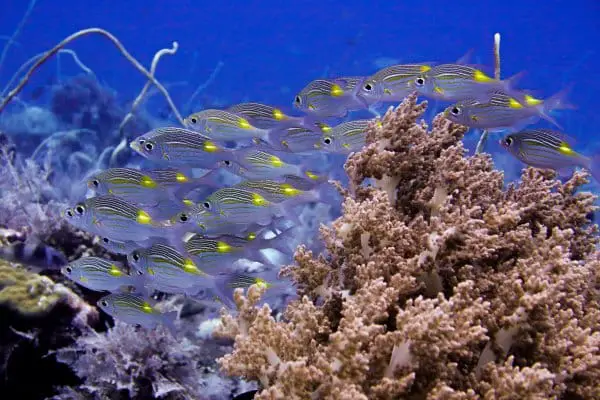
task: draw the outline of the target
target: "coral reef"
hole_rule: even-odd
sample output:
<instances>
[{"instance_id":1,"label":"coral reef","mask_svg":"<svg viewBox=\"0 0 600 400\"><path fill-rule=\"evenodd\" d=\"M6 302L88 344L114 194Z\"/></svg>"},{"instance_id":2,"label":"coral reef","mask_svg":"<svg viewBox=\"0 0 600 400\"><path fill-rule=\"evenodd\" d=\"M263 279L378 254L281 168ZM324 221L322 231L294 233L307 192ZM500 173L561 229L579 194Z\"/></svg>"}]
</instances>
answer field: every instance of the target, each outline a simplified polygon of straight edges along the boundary
<instances>
[{"instance_id":1,"label":"coral reef","mask_svg":"<svg viewBox=\"0 0 600 400\"><path fill-rule=\"evenodd\" d=\"M65 286L55 282L47 276L42 276L28 271L21 265L0 261L0 338L0 371L3 377L0 381L0 393L10 393L15 399L44 398L53 394L55 385L71 385L77 383L77 378L68 367L58 362L51 352L69 345L73 342L73 333L84 326L95 326L99 319L98 311ZM31 377L36 377L34 386L22 383L31 381Z\"/></svg>"},{"instance_id":2,"label":"coral reef","mask_svg":"<svg viewBox=\"0 0 600 400\"><path fill-rule=\"evenodd\" d=\"M58 360L70 366L84 382L82 385L62 388L60 394L54 397L67 399L80 398L100 399L115 398L148 399L152 398L171 399L219 399L228 398L240 390L246 390L249 386L241 382L219 376L210 365L214 363L214 349L201 343L194 343L186 338L175 338L166 329L146 330L117 321L115 326L104 333L99 333L90 329L75 341L72 346L61 349L57 352Z\"/></svg>"},{"instance_id":3,"label":"coral reef","mask_svg":"<svg viewBox=\"0 0 600 400\"><path fill-rule=\"evenodd\" d=\"M268 306L256 307L265 288L251 287L245 297L239 289L235 298L239 313L235 316L225 314L218 334L235 339L234 351L218 361L226 373L261 383L256 399L383 399L406 398L450 399L493 399L600 398L600 265L597 249L597 227L587 219L594 210L594 195L576 191L588 178L578 171L565 184L554 179L554 173L526 168L518 185L503 186L503 174L495 170L488 154L466 157L461 139L466 129L437 116L430 129L419 120L427 107L412 94L397 109L386 112L381 126L371 125L365 149L350 156L345 166L351 183L345 194L344 213L330 228L322 227L327 253L316 257L304 247L297 249L296 264L283 271L294 279L301 297L286 308L283 321L275 321ZM367 178L374 184L365 187Z\"/></svg>"}]
</instances>

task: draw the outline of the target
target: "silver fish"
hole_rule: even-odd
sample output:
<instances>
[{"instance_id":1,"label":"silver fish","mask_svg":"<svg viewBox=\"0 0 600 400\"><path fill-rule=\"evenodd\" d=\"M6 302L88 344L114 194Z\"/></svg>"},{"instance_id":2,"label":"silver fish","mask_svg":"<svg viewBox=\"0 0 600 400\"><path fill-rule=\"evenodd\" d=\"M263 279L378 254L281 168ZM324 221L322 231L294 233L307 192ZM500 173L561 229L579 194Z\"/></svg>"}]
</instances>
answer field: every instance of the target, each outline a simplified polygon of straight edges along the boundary
<instances>
[{"instance_id":1,"label":"silver fish","mask_svg":"<svg viewBox=\"0 0 600 400\"><path fill-rule=\"evenodd\" d=\"M448 107L444 112L444 116L453 122L477 129L486 129L492 131L509 129L515 131L535 122L541 118L545 119L559 127L557 122L550 115L550 111L571 107L565 103L565 92L562 91L544 101L525 94L515 97L502 92L493 92L488 101L482 102L474 100L465 100Z\"/></svg>"},{"instance_id":2,"label":"silver fish","mask_svg":"<svg viewBox=\"0 0 600 400\"><path fill-rule=\"evenodd\" d=\"M433 67L427 71L420 74L411 81L411 86L423 96L448 101L459 101L467 99L473 99L479 101L486 101L489 97L489 93L500 91L507 93L512 93L515 82L520 78L522 74L518 74L506 80L498 80L489 76L481 70L468 65L460 64L442 64Z\"/></svg>"},{"instance_id":3,"label":"silver fish","mask_svg":"<svg viewBox=\"0 0 600 400\"><path fill-rule=\"evenodd\" d=\"M138 274L130 276L120 263L102 258L96 257L84 257L70 263L61 269L61 273L76 283L89 289L96 291L116 291L125 286L131 286L135 288L137 293L143 293L143 279Z\"/></svg>"},{"instance_id":4,"label":"silver fish","mask_svg":"<svg viewBox=\"0 0 600 400\"><path fill-rule=\"evenodd\" d=\"M343 117L347 115L348 111L367 109L369 106L365 101L356 95L365 77L341 77L333 79L318 79L311 82L306 86L295 96L294 103L294 107L304 112L318 116L325 117Z\"/></svg>"},{"instance_id":5,"label":"silver fish","mask_svg":"<svg viewBox=\"0 0 600 400\"><path fill-rule=\"evenodd\" d=\"M143 240L153 236L161 236L160 230L161 226L154 221L148 212L115 196L98 196L87 199L71 208L66 209L64 213L66 220L72 225L93 234L119 241L126 241L132 238Z\"/></svg>"},{"instance_id":6,"label":"silver fish","mask_svg":"<svg viewBox=\"0 0 600 400\"><path fill-rule=\"evenodd\" d=\"M537 168L550 169L556 170L561 174L569 172L575 167L587 168L598 182L600 175L600 171L596 160L582 155L574 150L569 143L570 139L562 133L546 129L532 129L506 135L503 139L500 140L500 145L519 160L526 164Z\"/></svg>"},{"instance_id":7,"label":"silver fish","mask_svg":"<svg viewBox=\"0 0 600 400\"><path fill-rule=\"evenodd\" d=\"M126 323L141 326L148 329L153 329L158 325L163 325L176 337L176 329L174 323L177 318L177 312L162 313L155 308L150 302L143 297L135 294L125 293L113 293L101 298L97 303L98 307L111 316Z\"/></svg>"},{"instance_id":8,"label":"silver fish","mask_svg":"<svg viewBox=\"0 0 600 400\"><path fill-rule=\"evenodd\" d=\"M366 79L362 84L357 95L366 99L366 103L373 104L383 102L400 102L408 95L415 90L411 83L415 77L430 70L432 66L427 64L399 64L386 67Z\"/></svg>"},{"instance_id":9,"label":"silver fish","mask_svg":"<svg viewBox=\"0 0 600 400\"><path fill-rule=\"evenodd\" d=\"M179 166L203 168L210 168L219 161L229 158L231 150L221 147L210 138L202 134L188 129L180 128L158 128L143 135L135 139L130 143L130 147L144 157L150 160L157 162L168 163L172 166Z\"/></svg>"}]
</instances>

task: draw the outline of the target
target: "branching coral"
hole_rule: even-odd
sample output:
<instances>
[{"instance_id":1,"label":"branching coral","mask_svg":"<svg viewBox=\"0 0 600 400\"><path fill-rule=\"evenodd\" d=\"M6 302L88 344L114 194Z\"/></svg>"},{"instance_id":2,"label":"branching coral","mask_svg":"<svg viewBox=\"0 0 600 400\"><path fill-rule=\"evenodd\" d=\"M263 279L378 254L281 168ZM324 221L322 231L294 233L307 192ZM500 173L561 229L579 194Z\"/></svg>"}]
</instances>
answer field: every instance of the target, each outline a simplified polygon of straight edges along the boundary
<instances>
[{"instance_id":1,"label":"branching coral","mask_svg":"<svg viewBox=\"0 0 600 400\"><path fill-rule=\"evenodd\" d=\"M466 129L437 116L428 132L425 122L417 122L427 107L410 95L398 108L385 114L380 125L371 125L365 149L350 156L345 166L351 185L345 193L344 214L329 228L321 228L328 254L317 257L302 247L296 252L296 264L284 272L293 278L302 297L287 308L283 322L274 321L267 306L256 308L263 289L251 288L246 296L236 291L237 316L224 315L220 334L236 339L233 352L218 361L227 373L259 381L263 388L257 399L381 399L404 398L478 399L600 398L600 295L600 264L596 249L598 228L587 219L594 208L592 194L576 192L588 179L579 171L565 184L555 180L553 173L526 168L519 185L503 186L503 174L494 169L488 154L465 157L461 139ZM374 186L363 186L366 178L373 178Z\"/></svg>"}]
</instances>

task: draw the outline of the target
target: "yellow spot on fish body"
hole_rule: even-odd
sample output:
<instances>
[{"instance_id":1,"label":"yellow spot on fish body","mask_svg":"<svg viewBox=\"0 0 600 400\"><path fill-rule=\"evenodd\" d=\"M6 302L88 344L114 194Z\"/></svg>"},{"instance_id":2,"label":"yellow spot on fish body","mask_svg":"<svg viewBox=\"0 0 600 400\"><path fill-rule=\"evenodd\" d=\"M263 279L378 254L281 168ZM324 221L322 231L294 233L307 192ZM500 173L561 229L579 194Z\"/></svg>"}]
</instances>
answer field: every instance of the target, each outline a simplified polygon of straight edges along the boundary
<instances>
[{"instance_id":1,"label":"yellow spot on fish body","mask_svg":"<svg viewBox=\"0 0 600 400\"><path fill-rule=\"evenodd\" d=\"M480 83L489 83L494 81L494 79L490 77L481 71L479 70L475 70L473 77L474 81Z\"/></svg>"},{"instance_id":2,"label":"yellow spot on fish body","mask_svg":"<svg viewBox=\"0 0 600 400\"><path fill-rule=\"evenodd\" d=\"M142 176L140 180L140 184L142 187L149 188L154 188L157 186L156 182L149 176L146 175Z\"/></svg>"},{"instance_id":3,"label":"yellow spot on fish body","mask_svg":"<svg viewBox=\"0 0 600 400\"><path fill-rule=\"evenodd\" d=\"M227 253L231 252L232 248L228 243L222 241L218 241L220 242L217 242L216 247L218 253Z\"/></svg>"},{"instance_id":4,"label":"yellow spot on fish body","mask_svg":"<svg viewBox=\"0 0 600 400\"><path fill-rule=\"evenodd\" d=\"M155 275L155 271L151 268L147 268L147 270L148 274L153 276Z\"/></svg>"},{"instance_id":5,"label":"yellow spot on fish body","mask_svg":"<svg viewBox=\"0 0 600 400\"><path fill-rule=\"evenodd\" d=\"M561 154L568 155L572 155L575 153L566 142L563 142L559 145L558 149Z\"/></svg>"},{"instance_id":6,"label":"yellow spot on fish body","mask_svg":"<svg viewBox=\"0 0 600 400\"><path fill-rule=\"evenodd\" d=\"M327 124L323 123L318 123L318 125L322 132L326 133L331 131L332 129L332 127Z\"/></svg>"},{"instance_id":7,"label":"yellow spot on fish body","mask_svg":"<svg viewBox=\"0 0 600 400\"><path fill-rule=\"evenodd\" d=\"M249 241L255 240L257 235L256 234L255 232L251 232L247 234L246 239Z\"/></svg>"},{"instance_id":8,"label":"yellow spot on fish body","mask_svg":"<svg viewBox=\"0 0 600 400\"><path fill-rule=\"evenodd\" d=\"M392 91L386 88L387 89L384 89L383 93L388 95L392 95Z\"/></svg>"},{"instance_id":9,"label":"yellow spot on fish body","mask_svg":"<svg viewBox=\"0 0 600 400\"><path fill-rule=\"evenodd\" d=\"M117 266L113 264L110 269L109 272L110 275L115 277L119 277L123 275L123 273Z\"/></svg>"},{"instance_id":10,"label":"yellow spot on fish body","mask_svg":"<svg viewBox=\"0 0 600 400\"><path fill-rule=\"evenodd\" d=\"M339 85L335 84L333 85L332 85L330 93L332 97L339 97L343 95L344 93L344 91Z\"/></svg>"},{"instance_id":11,"label":"yellow spot on fish body","mask_svg":"<svg viewBox=\"0 0 600 400\"><path fill-rule=\"evenodd\" d=\"M155 312L155 311L151 305L149 303L145 302L144 302L141 307L141 310L145 313L146 313L150 314Z\"/></svg>"},{"instance_id":12,"label":"yellow spot on fish body","mask_svg":"<svg viewBox=\"0 0 600 400\"><path fill-rule=\"evenodd\" d=\"M509 98L509 107L515 109L519 109L523 108L523 105L517 101L517 100L513 98Z\"/></svg>"},{"instance_id":13,"label":"yellow spot on fish body","mask_svg":"<svg viewBox=\"0 0 600 400\"><path fill-rule=\"evenodd\" d=\"M273 109L273 118L278 121L282 120L287 119L287 117L281 110L277 109Z\"/></svg>"},{"instance_id":14,"label":"yellow spot on fish body","mask_svg":"<svg viewBox=\"0 0 600 400\"><path fill-rule=\"evenodd\" d=\"M534 98L533 96L529 95L525 95L524 97L525 101L528 106L535 106L539 105L543 103L543 100Z\"/></svg>"},{"instance_id":15,"label":"yellow spot on fish body","mask_svg":"<svg viewBox=\"0 0 600 400\"><path fill-rule=\"evenodd\" d=\"M271 287L272 285L272 284L261 278L256 278L255 280L255 284L260 288L265 288L267 289Z\"/></svg>"},{"instance_id":16,"label":"yellow spot on fish body","mask_svg":"<svg viewBox=\"0 0 600 400\"><path fill-rule=\"evenodd\" d=\"M194 202L192 200L188 199L184 199L183 198L182 203L185 205L189 207L193 206L194 204Z\"/></svg>"},{"instance_id":17,"label":"yellow spot on fish body","mask_svg":"<svg viewBox=\"0 0 600 400\"><path fill-rule=\"evenodd\" d=\"M319 177L319 176L315 174L310 171L306 171L305 174L309 179L313 180L317 180Z\"/></svg>"},{"instance_id":18,"label":"yellow spot on fish body","mask_svg":"<svg viewBox=\"0 0 600 400\"><path fill-rule=\"evenodd\" d=\"M253 193L252 196L252 203L256 206L265 206L269 205L269 202L263 197L257 193Z\"/></svg>"},{"instance_id":19,"label":"yellow spot on fish body","mask_svg":"<svg viewBox=\"0 0 600 400\"><path fill-rule=\"evenodd\" d=\"M204 151L210 153L215 152L219 150L219 147L214 143L210 141L206 141L203 146Z\"/></svg>"},{"instance_id":20,"label":"yellow spot on fish body","mask_svg":"<svg viewBox=\"0 0 600 400\"><path fill-rule=\"evenodd\" d=\"M282 167L283 166L283 162L282 161L279 157L275 156L271 156L270 158L270 162L273 167L278 168Z\"/></svg>"},{"instance_id":21,"label":"yellow spot on fish body","mask_svg":"<svg viewBox=\"0 0 600 400\"><path fill-rule=\"evenodd\" d=\"M479 120L479 117L475 115L473 115L472 114L471 119L476 122L477 121Z\"/></svg>"},{"instance_id":22,"label":"yellow spot on fish body","mask_svg":"<svg viewBox=\"0 0 600 400\"><path fill-rule=\"evenodd\" d=\"M246 119L240 118L238 121L238 127L240 127L242 129L251 129L252 127L252 126Z\"/></svg>"},{"instance_id":23,"label":"yellow spot on fish body","mask_svg":"<svg viewBox=\"0 0 600 400\"><path fill-rule=\"evenodd\" d=\"M84 283L88 282L88 278L83 276L81 276L80 279L80 281Z\"/></svg>"},{"instance_id":24,"label":"yellow spot on fish body","mask_svg":"<svg viewBox=\"0 0 600 400\"><path fill-rule=\"evenodd\" d=\"M438 93L443 95L445 90L440 87L439 86L435 86L434 88L434 92Z\"/></svg>"},{"instance_id":25,"label":"yellow spot on fish body","mask_svg":"<svg viewBox=\"0 0 600 400\"><path fill-rule=\"evenodd\" d=\"M146 225L152 223L152 219L149 214L142 210L140 210L137 212L137 216L136 220L139 224Z\"/></svg>"},{"instance_id":26,"label":"yellow spot on fish body","mask_svg":"<svg viewBox=\"0 0 600 400\"><path fill-rule=\"evenodd\" d=\"M182 173L178 172L177 174L176 172L176 178L175 176L176 181L180 183L184 183L189 181L188 177Z\"/></svg>"},{"instance_id":27,"label":"yellow spot on fish body","mask_svg":"<svg viewBox=\"0 0 600 400\"><path fill-rule=\"evenodd\" d=\"M342 144L342 148L343 147L347 149L350 148L350 144L346 143Z\"/></svg>"},{"instance_id":28,"label":"yellow spot on fish body","mask_svg":"<svg viewBox=\"0 0 600 400\"><path fill-rule=\"evenodd\" d=\"M281 186L282 192L284 195L292 197L298 195L302 192L288 184L282 184Z\"/></svg>"},{"instance_id":29,"label":"yellow spot on fish body","mask_svg":"<svg viewBox=\"0 0 600 400\"><path fill-rule=\"evenodd\" d=\"M431 68L431 67L427 65L424 65L420 67L420 71L422 72L426 72L432 69Z\"/></svg>"},{"instance_id":30,"label":"yellow spot on fish body","mask_svg":"<svg viewBox=\"0 0 600 400\"><path fill-rule=\"evenodd\" d=\"M308 107L309 110L313 110L313 112L316 108L313 104L309 104Z\"/></svg>"},{"instance_id":31,"label":"yellow spot on fish body","mask_svg":"<svg viewBox=\"0 0 600 400\"><path fill-rule=\"evenodd\" d=\"M189 258L184 260L183 268L184 272L192 274L201 274L201 272L194 262L190 259Z\"/></svg>"}]
</instances>

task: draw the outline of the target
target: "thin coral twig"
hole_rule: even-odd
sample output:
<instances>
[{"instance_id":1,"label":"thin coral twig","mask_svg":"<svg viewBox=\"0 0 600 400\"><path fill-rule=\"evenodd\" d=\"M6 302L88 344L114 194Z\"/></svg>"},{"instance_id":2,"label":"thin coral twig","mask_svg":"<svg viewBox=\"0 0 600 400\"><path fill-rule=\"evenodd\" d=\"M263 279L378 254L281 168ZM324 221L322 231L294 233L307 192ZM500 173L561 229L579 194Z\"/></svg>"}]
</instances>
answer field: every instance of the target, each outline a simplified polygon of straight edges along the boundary
<instances>
[{"instance_id":1,"label":"thin coral twig","mask_svg":"<svg viewBox=\"0 0 600 400\"><path fill-rule=\"evenodd\" d=\"M130 63L159 89L167 101L170 107L176 116L179 122L183 124L183 120L179 112L173 102L168 92L161 83L156 80L152 74L131 55L117 38L106 30L99 28L88 28L77 32L64 39L54 47L48 51L32 65L20 82L0 103L0 114L4 110L9 102L22 90L33 74L37 69L60 50L73 41L83 36L90 34L99 34L110 40L118 49L121 53Z\"/></svg>"},{"instance_id":2,"label":"thin coral twig","mask_svg":"<svg viewBox=\"0 0 600 400\"><path fill-rule=\"evenodd\" d=\"M153 80L149 79L144 86L141 91L132 104L131 109L122 121L119 127L119 131L122 136L123 129L126 124L134 115L135 109L139 106L150 87ZM155 54L152 61L150 71L150 75L154 78L156 71L156 69L161 57L165 55L174 55L178 49L178 42L173 42L172 46L169 50L169 48L162 49Z\"/></svg>"},{"instance_id":3,"label":"thin coral twig","mask_svg":"<svg viewBox=\"0 0 600 400\"><path fill-rule=\"evenodd\" d=\"M184 111L189 110L193 103L193 102L198 95L212 83L220 71L224 64L222 61L219 61L206 81L197 87L197 88L188 101L184 107Z\"/></svg>"},{"instance_id":4,"label":"thin coral twig","mask_svg":"<svg viewBox=\"0 0 600 400\"><path fill-rule=\"evenodd\" d=\"M500 33L496 33L494 36L494 54L495 64L494 75L495 79L500 80L501 72L500 46ZM482 134L477 144L476 149L476 153L481 153L483 150L488 138L489 134L488 130L483 130Z\"/></svg>"},{"instance_id":5,"label":"thin coral twig","mask_svg":"<svg viewBox=\"0 0 600 400\"><path fill-rule=\"evenodd\" d=\"M9 38L0 56L0 69L1 69L9 49L12 44L17 42L15 40L20 33L23 27L27 21L36 4L36 0L31 0L25 13L12 36Z\"/></svg>"}]
</instances>

